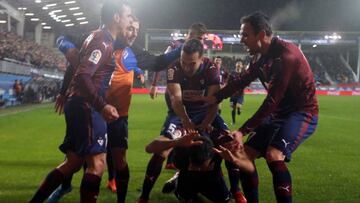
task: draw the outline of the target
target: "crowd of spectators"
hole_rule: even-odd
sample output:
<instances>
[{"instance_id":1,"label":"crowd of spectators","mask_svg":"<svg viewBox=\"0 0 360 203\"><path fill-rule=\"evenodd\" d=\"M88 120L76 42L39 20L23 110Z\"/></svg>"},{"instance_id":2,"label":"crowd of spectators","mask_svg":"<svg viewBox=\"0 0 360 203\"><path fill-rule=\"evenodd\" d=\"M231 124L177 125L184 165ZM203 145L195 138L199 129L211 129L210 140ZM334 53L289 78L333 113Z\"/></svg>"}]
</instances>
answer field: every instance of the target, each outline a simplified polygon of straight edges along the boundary
<instances>
[{"instance_id":1,"label":"crowd of spectators","mask_svg":"<svg viewBox=\"0 0 360 203\"><path fill-rule=\"evenodd\" d=\"M14 59L18 61L30 64L38 68L54 69L65 70L66 65L66 61L64 57L56 53L52 50L44 46L38 44L34 42L23 38L14 33L10 32L0 32L0 59L8 58L10 59Z\"/></svg>"},{"instance_id":2,"label":"crowd of spectators","mask_svg":"<svg viewBox=\"0 0 360 203\"><path fill-rule=\"evenodd\" d=\"M340 55L336 53L316 53L306 54L309 61L310 65L313 70L315 78L318 84L327 85L331 83L331 82L337 84L342 84L355 83L354 77L352 72L341 62Z\"/></svg>"}]
</instances>

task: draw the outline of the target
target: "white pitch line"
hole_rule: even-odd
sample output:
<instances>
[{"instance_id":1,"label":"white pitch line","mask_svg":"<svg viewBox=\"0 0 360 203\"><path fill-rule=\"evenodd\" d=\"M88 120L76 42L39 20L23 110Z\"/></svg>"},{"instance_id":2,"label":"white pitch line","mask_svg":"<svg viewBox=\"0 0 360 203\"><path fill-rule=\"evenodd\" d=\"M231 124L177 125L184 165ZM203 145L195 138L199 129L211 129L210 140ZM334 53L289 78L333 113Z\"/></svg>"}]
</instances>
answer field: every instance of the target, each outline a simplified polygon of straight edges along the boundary
<instances>
[{"instance_id":1,"label":"white pitch line","mask_svg":"<svg viewBox=\"0 0 360 203\"><path fill-rule=\"evenodd\" d=\"M0 113L0 117L6 117L4 116L14 115L20 113L31 111L36 109L43 108L47 107L47 105L37 105L33 106L28 107L30 108L26 108L19 110L17 110L6 113Z\"/></svg>"}]
</instances>

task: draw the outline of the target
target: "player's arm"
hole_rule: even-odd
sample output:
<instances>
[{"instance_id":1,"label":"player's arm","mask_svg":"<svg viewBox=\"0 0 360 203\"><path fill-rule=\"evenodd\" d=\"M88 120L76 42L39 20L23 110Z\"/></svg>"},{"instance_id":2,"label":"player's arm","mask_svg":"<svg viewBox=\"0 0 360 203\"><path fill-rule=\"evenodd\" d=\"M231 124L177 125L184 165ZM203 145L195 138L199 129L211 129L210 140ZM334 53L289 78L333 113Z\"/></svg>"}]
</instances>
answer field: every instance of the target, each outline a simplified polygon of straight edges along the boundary
<instances>
[{"instance_id":1,"label":"player's arm","mask_svg":"<svg viewBox=\"0 0 360 203\"><path fill-rule=\"evenodd\" d=\"M64 54L69 64L65 72L64 77L60 91L56 98L55 105L55 112L59 113L59 114L63 113L63 108L65 103L67 99L66 93L70 84L71 81L75 73L77 67L79 63L79 51L76 47L75 44L65 37L62 36L57 39L57 46L60 51Z\"/></svg>"},{"instance_id":2,"label":"player's arm","mask_svg":"<svg viewBox=\"0 0 360 203\"><path fill-rule=\"evenodd\" d=\"M239 130L241 132L245 135L250 132L262 122L264 118L274 112L277 108L280 102L283 98L288 88L292 75L294 68L298 66L297 61L292 55L285 55L284 57L275 59L272 67L274 72L271 77L268 88L268 92L267 96L255 114L247 121L245 123Z\"/></svg>"},{"instance_id":3,"label":"player's arm","mask_svg":"<svg viewBox=\"0 0 360 203\"><path fill-rule=\"evenodd\" d=\"M167 85L167 89L169 93L170 98L172 107L177 116L181 119L182 125L183 123L184 128L189 129L194 129L195 126L194 125L191 121L187 113L184 104L183 106L182 96L181 87L179 83L168 83Z\"/></svg>"},{"instance_id":4,"label":"player's arm","mask_svg":"<svg viewBox=\"0 0 360 203\"><path fill-rule=\"evenodd\" d=\"M161 73L160 71L156 71L154 74L151 85L149 95L150 93L150 97L153 99L158 96L157 95L158 91L157 84L160 79ZM167 53L171 51L172 49L172 47L170 46L168 46L164 53Z\"/></svg>"},{"instance_id":5,"label":"player's arm","mask_svg":"<svg viewBox=\"0 0 360 203\"><path fill-rule=\"evenodd\" d=\"M138 62L138 66L142 68L143 69L154 71L160 71L166 69L169 65L180 57L181 51L181 46L173 50L168 53L159 55L158 56L151 54L147 51L143 49L138 46L135 45L131 47L135 55Z\"/></svg>"},{"instance_id":6,"label":"player's arm","mask_svg":"<svg viewBox=\"0 0 360 203\"><path fill-rule=\"evenodd\" d=\"M187 134L174 140L172 140L164 136L160 136L160 137L154 140L149 144L146 146L145 151L148 153L155 153L159 154L166 150L176 147L189 147L193 145L198 145L202 143L201 141L194 141L193 139L199 136L199 134L197 133L189 133Z\"/></svg>"},{"instance_id":7,"label":"player's arm","mask_svg":"<svg viewBox=\"0 0 360 203\"><path fill-rule=\"evenodd\" d=\"M157 84L160 79L160 73L161 75L160 71L159 71L155 72L155 73L153 77L151 86L150 91L149 93L151 98L154 99L156 97L157 97L158 90L157 88Z\"/></svg>"},{"instance_id":8,"label":"player's arm","mask_svg":"<svg viewBox=\"0 0 360 203\"><path fill-rule=\"evenodd\" d=\"M218 110L218 105L216 104L210 104L208 107L206 115L203 121L201 122L200 127L200 128L204 128L204 129L208 128L215 118L217 114ZM207 90L209 96L210 95L215 95L220 89L220 85L218 84L214 85L209 86Z\"/></svg>"}]
</instances>

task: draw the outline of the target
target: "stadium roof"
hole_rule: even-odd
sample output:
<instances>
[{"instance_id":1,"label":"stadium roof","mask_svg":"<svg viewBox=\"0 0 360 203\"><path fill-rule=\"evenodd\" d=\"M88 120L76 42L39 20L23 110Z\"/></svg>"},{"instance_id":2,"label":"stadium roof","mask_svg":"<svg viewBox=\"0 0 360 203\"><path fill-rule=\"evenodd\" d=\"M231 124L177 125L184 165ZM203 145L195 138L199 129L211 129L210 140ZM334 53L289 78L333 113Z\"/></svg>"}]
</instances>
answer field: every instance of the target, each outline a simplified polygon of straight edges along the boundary
<instances>
[{"instance_id":1,"label":"stadium roof","mask_svg":"<svg viewBox=\"0 0 360 203\"><path fill-rule=\"evenodd\" d=\"M298 31L360 31L360 11L360 0L331 0L327 1L319 0L307 0L303 1L297 0L290 1L286 0L225 0L221 1L209 0L128 0L132 5L133 10L140 20L143 28L185 29L194 22L198 21L202 21L211 29L218 29L223 30L228 29L237 30L240 24L239 19L245 15L258 10L262 11L270 16L275 30ZM25 30L34 26L38 23L31 21L31 18L39 18L39 20L52 28L57 34L84 32L97 28L99 23L99 13L101 5L105 0L6 0L16 8L26 8L25 13L33 13L33 16L26 16L27 22ZM57 18L51 17L49 12L53 12Z\"/></svg>"}]
</instances>

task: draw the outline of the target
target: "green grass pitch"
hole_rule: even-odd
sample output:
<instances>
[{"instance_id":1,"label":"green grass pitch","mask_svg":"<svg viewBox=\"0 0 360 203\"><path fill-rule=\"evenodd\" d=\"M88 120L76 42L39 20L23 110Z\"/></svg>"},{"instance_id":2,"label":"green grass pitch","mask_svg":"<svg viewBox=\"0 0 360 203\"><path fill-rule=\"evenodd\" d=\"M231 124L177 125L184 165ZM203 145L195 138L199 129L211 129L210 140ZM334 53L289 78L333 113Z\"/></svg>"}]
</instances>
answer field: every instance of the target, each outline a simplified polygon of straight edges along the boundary
<instances>
[{"instance_id":1,"label":"green grass pitch","mask_svg":"<svg viewBox=\"0 0 360 203\"><path fill-rule=\"evenodd\" d=\"M319 122L317 130L294 154L292 162L288 164L293 180L294 202L300 203L317 202L329 203L360 202L360 97L319 96L320 110ZM48 172L63 160L64 156L57 148L62 141L65 129L64 117L54 114L53 104L41 104L0 110L0 203L14 203L27 202L34 193L37 187ZM127 202L135 202L140 193L146 165L150 157L144 150L145 145L158 135L166 114L166 109L163 97L159 96L156 100L152 100L146 95L134 95L132 102L129 119L129 144L128 159L130 170L130 179ZM260 202L275 202L272 186L271 175L263 159L256 160L258 168L260 183L259 189L260 197ZM165 195L161 193L162 185L167 178L171 177L173 171L163 169L162 173L156 184L151 196L151 202L177 202L173 195ZM251 95L246 95L244 108L238 123L230 128L235 129L255 112L265 96ZM79 202L79 188L82 170L74 176L73 182L74 190L64 198L61 202ZM105 172L102 183L100 196L98 202L116 202L116 195L105 188L107 176ZM222 105L222 117L230 124L230 112L229 101L225 100Z\"/></svg>"}]
</instances>

